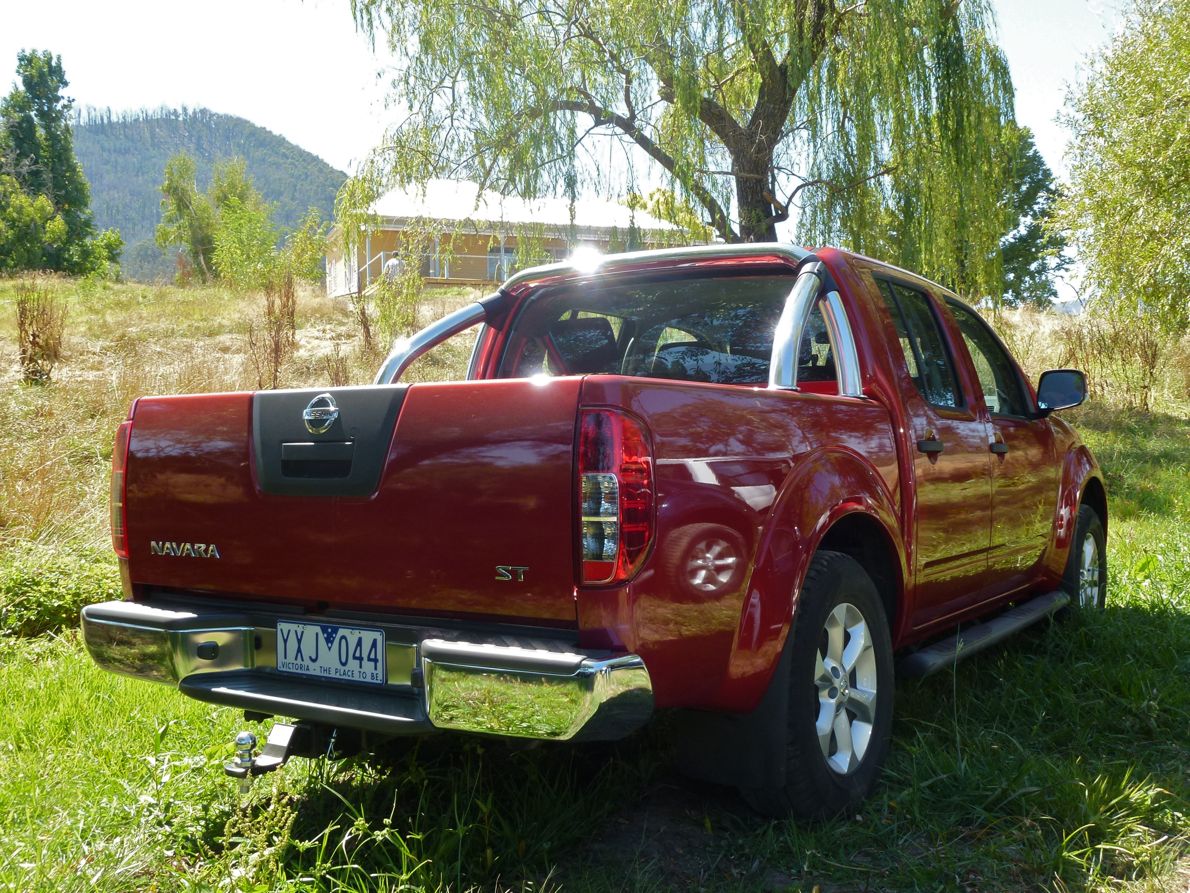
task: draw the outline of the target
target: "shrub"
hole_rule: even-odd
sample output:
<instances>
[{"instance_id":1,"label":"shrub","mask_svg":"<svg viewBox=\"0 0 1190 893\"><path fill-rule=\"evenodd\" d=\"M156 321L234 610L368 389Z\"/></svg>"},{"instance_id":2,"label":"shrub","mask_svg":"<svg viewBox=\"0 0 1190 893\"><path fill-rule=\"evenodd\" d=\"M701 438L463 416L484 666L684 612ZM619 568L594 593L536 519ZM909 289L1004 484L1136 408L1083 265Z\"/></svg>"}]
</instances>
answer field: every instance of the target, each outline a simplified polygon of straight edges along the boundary
<instances>
[{"instance_id":1,"label":"shrub","mask_svg":"<svg viewBox=\"0 0 1190 893\"><path fill-rule=\"evenodd\" d=\"M1028 309L1003 312L993 322L1033 382L1044 369L1070 367L1086 372L1090 397L1111 407L1149 410L1158 395L1167 393L1180 399L1190 393L1190 337L1179 341L1169 335L1146 314L1104 307L1095 307L1078 315L1067 316Z\"/></svg>"},{"instance_id":2,"label":"shrub","mask_svg":"<svg viewBox=\"0 0 1190 893\"><path fill-rule=\"evenodd\" d=\"M256 373L258 389L276 389L280 385L281 370L292 357L296 346L296 299L293 275L285 274L267 285L265 289L265 311L263 321L250 324L247 337L250 358Z\"/></svg>"},{"instance_id":3,"label":"shrub","mask_svg":"<svg viewBox=\"0 0 1190 893\"><path fill-rule=\"evenodd\" d=\"M352 295L350 299L352 314L360 329L362 350L370 355L378 352L373 326L372 315L368 305L368 296L361 291Z\"/></svg>"},{"instance_id":4,"label":"shrub","mask_svg":"<svg viewBox=\"0 0 1190 893\"><path fill-rule=\"evenodd\" d=\"M49 381L54 367L60 359L66 319L66 306L47 289L34 282L23 282L17 285L16 308L19 358L24 382L41 384Z\"/></svg>"},{"instance_id":5,"label":"shrub","mask_svg":"<svg viewBox=\"0 0 1190 893\"><path fill-rule=\"evenodd\" d=\"M342 352L340 345L336 343L333 347L331 353L324 355L321 359L321 372L327 383L333 387L342 387L350 384L351 374L348 359Z\"/></svg>"},{"instance_id":6,"label":"shrub","mask_svg":"<svg viewBox=\"0 0 1190 893\"><path fill-rule=\"evenodd\" d=\"M52 547L27 543L5 552L0 561L0 635L32 636L78 626L80 609L88 604L120 598L122 590L117 567L106 551L95 549L74 550L67 546Z\"/></svg>"}]
</instances>

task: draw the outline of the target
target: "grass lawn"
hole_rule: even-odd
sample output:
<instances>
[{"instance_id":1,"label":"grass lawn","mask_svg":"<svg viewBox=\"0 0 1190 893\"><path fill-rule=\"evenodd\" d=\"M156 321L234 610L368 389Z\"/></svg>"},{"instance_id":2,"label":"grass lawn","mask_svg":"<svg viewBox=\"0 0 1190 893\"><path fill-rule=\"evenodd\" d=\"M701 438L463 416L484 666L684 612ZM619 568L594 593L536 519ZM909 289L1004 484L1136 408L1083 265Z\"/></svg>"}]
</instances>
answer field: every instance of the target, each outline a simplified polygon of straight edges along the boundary
<instances>
[{"instance_id":1,"label":"grass lawn","mask_svg":"<svg viewBox=\"0 0 1190 893\"><path fill-rule=\"evenodd\" d=\"M934 677L899 683L893 745L882 785L858 814L815 825L757 820L729 792L686 782L668 770L666 722L616 746L518 746L452 735L392 749L368 761L295 761L242 796L220 768L244 719L235 711L190 701L170 689L107 674L94 668L73 632L49 633L83 603L119 591L106 550L106 472L112 429L134 393L247 385L241 345L251 305L223 291L106 287L70 294L72 326L65 363L47 388L18 385L5 285L0 281L0 364L13 434L0 453L0 890L519 890L934 891L1186 891L1190 880L1190 413L1139 414L1093 407L1070 415L1104 465L1108 480L1110 585L1106 612L1041 626ZM349 311L309 295L299 303L299 355L287 373L292 383L317 380L321 352L352 341ZM372 358L351 355L356 376L368 376Z\"/></svg>"}]
</instances>

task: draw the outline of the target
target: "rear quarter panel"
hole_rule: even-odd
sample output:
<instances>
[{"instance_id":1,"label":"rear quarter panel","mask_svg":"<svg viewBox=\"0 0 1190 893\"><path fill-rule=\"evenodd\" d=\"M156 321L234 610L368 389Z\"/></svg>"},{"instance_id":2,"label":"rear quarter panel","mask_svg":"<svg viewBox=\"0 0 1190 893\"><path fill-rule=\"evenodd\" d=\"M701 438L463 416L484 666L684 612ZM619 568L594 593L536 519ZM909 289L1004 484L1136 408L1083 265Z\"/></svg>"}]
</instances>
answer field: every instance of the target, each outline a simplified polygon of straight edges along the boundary
<instances>
[{"instance_id":1,"label":"rear quarter panel","mask_svg":"<svg viewBox=\"0 0 1190 893\"><path fill-rule=\"evenodd\" d=\"M645 420L653 436L657 489L657 533L652 552L640 573L627 587L578 590L579 632L589 646L626 648L641 655L650 669L659 706L687 706L731 710L749 710L761 696L784 643L801 574L820 537L833 520L848 511L863 510L877 517L899 542L899 472L888 411L874 401L736 386L594 376L585 379L582 404L620 406ZM709 592L692 591L683 578L674 547L688 541L692 525L703 525L713 535L722 526L736 534L747 570L736 585Z\"/></svg>"}]
</instances>

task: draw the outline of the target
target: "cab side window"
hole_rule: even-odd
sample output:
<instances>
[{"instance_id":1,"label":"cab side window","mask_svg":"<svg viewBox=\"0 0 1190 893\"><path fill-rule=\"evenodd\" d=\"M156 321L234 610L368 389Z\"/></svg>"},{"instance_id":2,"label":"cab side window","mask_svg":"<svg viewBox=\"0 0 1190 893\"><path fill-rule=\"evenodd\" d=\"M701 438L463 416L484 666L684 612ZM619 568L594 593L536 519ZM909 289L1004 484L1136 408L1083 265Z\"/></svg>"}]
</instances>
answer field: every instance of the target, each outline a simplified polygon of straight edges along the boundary
<instances>
[{"instance_id":1,"label":"cab side window","mask_svg":"<svg viewBox=\"0 0 1190 893\"><path fill-rule=\"evenodd\" d=\"M958 301L948 300L947 304L955 319L974 364L989 412L994 415L1027 417L1030 413L1030 405L1020 379L1010 358L984 321L970 308Z\"/></svg>"},{"instance_id":2,"label":"cab side window","mask_svg":"<svg viewBox=\"0 0 1190 893\"><path fill-rule=\"evenodd\" d=\"M956 408L962 405L953 363L945 344L939 323L924 293L908 286L883 280L876 281L896 328L899 344L910 376L923 398L932 405L945 408Z\"/></svg>"},{"instance_id":3,"label":"cab side window","mask_svg":"<svg viewBox=\"0 0 1190 893\"><path fill-rule=\"evenodd\" d=\"M837 379L834 353L822 309L823 299L819 299L814 305L806 321L799 347L798 364L798 382L823 382L836 383Z\"/></svg>"}]
</instances>

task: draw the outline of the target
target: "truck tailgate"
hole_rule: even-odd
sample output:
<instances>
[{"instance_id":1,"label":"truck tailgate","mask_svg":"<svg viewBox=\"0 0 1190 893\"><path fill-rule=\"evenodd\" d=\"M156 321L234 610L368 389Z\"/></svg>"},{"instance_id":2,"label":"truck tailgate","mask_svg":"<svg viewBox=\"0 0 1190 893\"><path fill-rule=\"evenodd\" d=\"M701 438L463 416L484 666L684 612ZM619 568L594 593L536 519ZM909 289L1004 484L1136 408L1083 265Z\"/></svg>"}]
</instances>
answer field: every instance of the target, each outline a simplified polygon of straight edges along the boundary
<instances>
[{"instance_id":1,"label":"truck tailgate","mask_svg":"<svg viewBox=\"0 0 1190 893\"><path fill-rule=\"evenodd\" d=\"M574 624L574 437L580 378L541 383L514 380L145 398L136 407L125 484L132 582L329 607L433 615L481 615L516 621ZM302 416L313 397L329 392L340 413L325 433L311 433Z\"/></svg>"}]
</instances>

